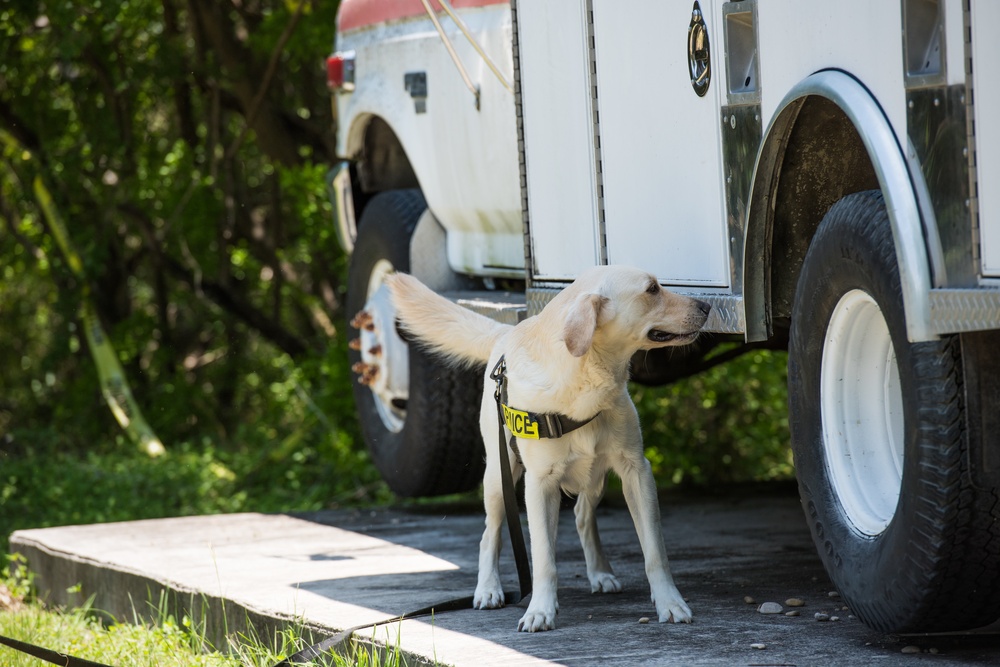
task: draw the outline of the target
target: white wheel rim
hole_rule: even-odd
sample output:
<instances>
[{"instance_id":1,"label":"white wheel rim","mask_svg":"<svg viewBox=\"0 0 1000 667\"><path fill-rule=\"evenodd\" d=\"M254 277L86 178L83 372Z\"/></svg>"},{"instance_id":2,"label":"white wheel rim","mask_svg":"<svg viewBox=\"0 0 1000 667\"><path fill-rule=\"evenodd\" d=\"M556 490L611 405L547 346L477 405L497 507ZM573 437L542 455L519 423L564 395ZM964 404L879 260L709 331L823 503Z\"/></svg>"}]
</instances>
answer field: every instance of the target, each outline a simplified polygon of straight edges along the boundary
<instances>
[{"instance_id":1,"label":"white wheel rim","mask_svg":"<svg viewBox=\"0 0 1000 667\"><path fill-rule=\"evenodd\" d=\"M891 522L897 506L902 482L904 434L902 395L896 358L888 328L879 306L870 295L860 290L852 290L844 295L836 306L829 322L822 356L821 379L821 407L826 463L831 483L848 519L861 534L872 536L880 535Z\"/></svg>"},{"instance_id":2,"label":"white wheel rim","mask_svg":"<svg viewBox=\"0 0 1000 667\"><path fill-rule=\"evenodd\" d=\"M386 277L396 270L391 263L383 258L374 265L370 274L366 298L365 310L372 316L373 330L361 330L361 358L364 363L379 369L370 387L377 412L386 429L392 432L400 432L405 424L408 395L408 348L396 332L395 313L385 282Z\"/></svg>"}]
</instances>

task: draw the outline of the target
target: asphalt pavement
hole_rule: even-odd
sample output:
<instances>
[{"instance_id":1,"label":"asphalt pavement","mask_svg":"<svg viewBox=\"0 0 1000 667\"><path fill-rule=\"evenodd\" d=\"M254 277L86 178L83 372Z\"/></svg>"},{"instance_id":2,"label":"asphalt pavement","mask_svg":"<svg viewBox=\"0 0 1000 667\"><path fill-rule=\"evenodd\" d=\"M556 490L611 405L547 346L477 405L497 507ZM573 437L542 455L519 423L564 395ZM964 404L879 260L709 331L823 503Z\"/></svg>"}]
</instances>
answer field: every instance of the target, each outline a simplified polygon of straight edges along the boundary
<instances>
[{"instance_id":1,"label":"asphalt pavement","mask_svg":"<svg viewBox=\"0 0 1000 667\"><path fill-rule=\"evenodd\" d=\"M570 508L561 513L558 548L560 610L555 631L532 634L515 631L526 604L485 611L466 609L362 631L359 636L400 648L409 663L482 667L493 665L950 665L1000 664L1000 627L956 635L887 636L868 629L845 608L825 574L811 541L792 485L733 488L717 495L670 493L661 500L664 533L675 581L695 614L692 624L658 624L646 583L639 544L621 499L609 498L597 513L606 552L626 590L619 594L591 595ZM432 504L415 507L333 511L294 515L238 514L19 531L11 539L13 549L27 554L41 591L54 603L73 604L95 595L94 606L120 619L155 609L168 599L177 610L203 620L216 642L252 627L262 637L284 623L297 622L319 635L473 593L483 516L478 506ZM512 554L505 548L500 565L508 590L517 587ZM780 614L762 614L762 603L780 604ZM796 597L804 606L787 605Z\"/></svg>"}]
</instances>

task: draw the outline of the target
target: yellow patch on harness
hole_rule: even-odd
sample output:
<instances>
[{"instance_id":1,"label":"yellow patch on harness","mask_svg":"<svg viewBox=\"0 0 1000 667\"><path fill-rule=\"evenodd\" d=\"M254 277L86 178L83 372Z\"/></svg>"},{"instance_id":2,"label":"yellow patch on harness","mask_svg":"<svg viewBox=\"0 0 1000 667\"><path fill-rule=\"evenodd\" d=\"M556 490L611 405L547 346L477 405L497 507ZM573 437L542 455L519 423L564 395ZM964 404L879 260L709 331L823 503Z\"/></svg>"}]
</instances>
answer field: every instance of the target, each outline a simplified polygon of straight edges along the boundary
<instances>
[{"instance_id":1,"label":"yellow patch on harness","mask_svg":"<svg viewBox=\"0 0 1000 667\"><path fill-rule=\"evenodd\" d=\"M505 423L513 435L518 437L530 439L539 439L538 422L531 419L529 413L512 408L506 405L501 404L503 411Z\"/></svg>"}]
</instances>

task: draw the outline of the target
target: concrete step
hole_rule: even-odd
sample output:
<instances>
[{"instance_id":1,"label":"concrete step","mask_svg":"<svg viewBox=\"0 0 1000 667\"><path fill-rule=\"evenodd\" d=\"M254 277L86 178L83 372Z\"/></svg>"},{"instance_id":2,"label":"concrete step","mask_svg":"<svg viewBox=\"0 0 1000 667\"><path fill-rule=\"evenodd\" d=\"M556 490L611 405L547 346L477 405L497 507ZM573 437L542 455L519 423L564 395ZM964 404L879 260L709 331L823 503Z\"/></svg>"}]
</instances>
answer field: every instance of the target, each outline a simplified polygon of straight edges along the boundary
<instances>
[{"instance_id":1,"label":"concrete step","mask_svg":"<svg viewBox=\"0 0 1000 667\"><path fill-rule=\"evenodd\" d=\"M899 654L908 642L941 649L936 666L1000 658L997 636L899 640L870 631L827 596L832 589L815 554L796 497L786 493L691 500L679 498L663 505L663 524L673 572L695 615L692 625L658 624L650 601L640 549L627 511L619 503L598 512L605 549L626 592L616 595L591 595L571 510L561 512L558 547L560 611L555 632L532 634L515 632L525 604L492 611L463 610L359 632L359 636L401 648L408 664L437 664L476 667L519 665L573 665L912 664L913 656ZM12 550L25 554L42 593L54 604L80 604L93 594L94 607L126 621L167 609L204 623L210 640L221 646L225 637L251 629L264 638L286 623L300 623L318 636L472 593L475 588L479 540L483 523L481 509L431 505L423 508L334 511L292 516L252 514L194 517L18 531L11 537ZM793 596L807 601L800 617L764 616L743 598L782 603ZM515 567L506 546L500 563L506 590L516 588ZM840 613L840 623L815 623L814 612Z\"/></svg>"}]
</instances>

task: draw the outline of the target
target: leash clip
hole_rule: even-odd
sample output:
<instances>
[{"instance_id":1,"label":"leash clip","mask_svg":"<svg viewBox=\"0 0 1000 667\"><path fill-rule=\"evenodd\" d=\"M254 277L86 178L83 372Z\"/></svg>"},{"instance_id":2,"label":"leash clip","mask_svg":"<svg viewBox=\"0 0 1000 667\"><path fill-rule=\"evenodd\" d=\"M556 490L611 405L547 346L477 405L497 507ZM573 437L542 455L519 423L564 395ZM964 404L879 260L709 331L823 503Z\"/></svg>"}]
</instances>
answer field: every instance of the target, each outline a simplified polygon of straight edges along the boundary
<instances>
[{"instance_id":1,"label":"leash clip","mask_svg":"<svg viewBox=\"0 0 1000 667\"><path fill-rule=\"evenodd\" d=\"M506 379L506 369L505 356L501 355L490 374L490 378L495 381L496 385L494 396L499 405L501 398L503 385Z\"/></svg>"}]
</instances>

